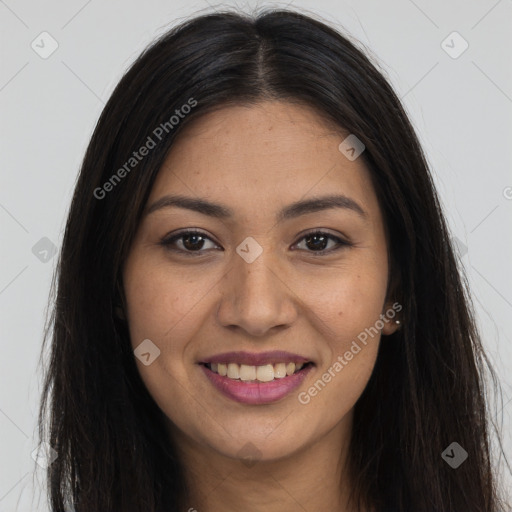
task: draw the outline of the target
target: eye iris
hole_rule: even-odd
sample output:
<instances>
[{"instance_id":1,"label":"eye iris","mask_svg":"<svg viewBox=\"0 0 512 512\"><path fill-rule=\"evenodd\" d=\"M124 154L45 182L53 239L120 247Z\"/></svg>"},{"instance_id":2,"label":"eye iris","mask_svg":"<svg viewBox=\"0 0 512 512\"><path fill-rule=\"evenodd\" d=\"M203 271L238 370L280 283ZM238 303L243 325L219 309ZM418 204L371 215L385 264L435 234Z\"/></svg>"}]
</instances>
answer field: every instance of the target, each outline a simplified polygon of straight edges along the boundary
<instances>
[{"instance_id":1,"label":"eye iris","mask_svg":"<svg viewBox=\"0 0 512 512\"><path fill-rule=\"evenodd\" d=\"M204 243L204 238L202 235L198 234L184 234L186 235L182 235L183 245L187 250L194 250L201 249ZM189 243L185 240L189 240L190 239L201 239L201 246L197 248L197 240L192 242L193 243Z\"/></svg>"},{"instance_id":2,"label":"eye iris","mask_svg":"<svg viewBox=\"0 0 512 512\"><path fill-rule=\"evenodd\" d=\"M314 233L315 234L308 235L306 238L306 245L310 248L323 250L326 246L329 238L322 234ZM318 243L313 242L313 247L310 247L310 241L314 239L322 239L322 241L319 247Z\"/></svg>"},{"instance_id":3,"label":"eye iris","mask_svg":"<svg viewBox=\"0 0 512 512\"><path fill-rule=\"evenodd\" d=\"M186 252L200 252L204 245L206 239L208 238L198 232L186 232L173 238L174 243L180 241ZM312 252L323 252L326 248L329 242L333 237L329 236L322 232L315 232L307 235L303 238L308 249L312 250Z\"/></svg>"}]
</instances>

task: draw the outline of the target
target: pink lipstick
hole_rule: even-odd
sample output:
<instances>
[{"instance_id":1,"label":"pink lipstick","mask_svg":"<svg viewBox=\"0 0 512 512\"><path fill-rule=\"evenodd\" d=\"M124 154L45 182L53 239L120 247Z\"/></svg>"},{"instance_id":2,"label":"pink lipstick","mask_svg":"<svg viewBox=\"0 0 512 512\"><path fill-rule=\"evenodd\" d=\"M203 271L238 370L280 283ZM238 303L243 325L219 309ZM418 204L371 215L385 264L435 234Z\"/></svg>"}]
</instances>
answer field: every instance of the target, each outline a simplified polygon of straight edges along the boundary
<instances>
[{"instance_id":1,"label":"pink lipstick","mask_svg":"<svg viewBox=\"0 0 512 512\"><path fill-rule=\"evenodd\" d=\"M276 402L287 396L301 384L312 369L314 364L311 360L303 356L281 351L272 351L261 353L237 352L224 353L205 358L199 362L203 372L213 386L225 396L237 402L254 405L265 404Z\"/></svg>"}]
</instances>

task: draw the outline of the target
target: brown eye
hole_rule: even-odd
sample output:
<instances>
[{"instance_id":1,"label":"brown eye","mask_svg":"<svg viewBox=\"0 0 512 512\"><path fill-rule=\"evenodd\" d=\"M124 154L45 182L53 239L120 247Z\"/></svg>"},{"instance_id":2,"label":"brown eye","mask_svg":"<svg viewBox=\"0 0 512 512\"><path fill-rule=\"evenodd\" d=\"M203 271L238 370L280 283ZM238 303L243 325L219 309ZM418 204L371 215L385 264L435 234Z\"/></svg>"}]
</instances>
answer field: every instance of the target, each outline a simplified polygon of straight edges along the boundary
<instances>
[{"instance_id":1,"label":"brown eye","mask_svg":"<svg viewBox=\"0 0 512 512\"><path fill-rule=\"evenodd\" d=\"M187 230L162 239L161 244L169 250L192 256L198 256L204 253L208 250L218 247L210 238L200 231ZM300 249L312 253L316 253L320 256L331 253L344 247L353 245L351 243L338 237L323 231L314 231L307 234L300 240L305 242L305 249ZM215 247L205 247L209 240ZM328 248L330 242L335 242L334 247Z\"/></svg>"},{"instance_id":2,"label":"brown eye","mask_svg":"<svg viewBox=\"0 0 512 512\"><path fill-rule=\"evenodd\" d=\"M184 231L169 237L165 238L161 241L161 245L165 246L167 249L178 252L186 253L194 256L202 254L204 251L206 241L211 241L211 239L201 232L197 231Z\"/></svg>"},{"instance_id":3,"label":"brown eye","mask_svg":"<svg viewBox=\"0 0 512 512\"><path fill-rule=\"evenodd\" d=\"M315 231L308 233L301 239L301 244L304 240L307 252L321 253L320 254L333 252L345 246L351 246L352 244L338 237L322 231ZM327 249L330 240L335 242L334 248Z\"/></svg>"}]
</instances>

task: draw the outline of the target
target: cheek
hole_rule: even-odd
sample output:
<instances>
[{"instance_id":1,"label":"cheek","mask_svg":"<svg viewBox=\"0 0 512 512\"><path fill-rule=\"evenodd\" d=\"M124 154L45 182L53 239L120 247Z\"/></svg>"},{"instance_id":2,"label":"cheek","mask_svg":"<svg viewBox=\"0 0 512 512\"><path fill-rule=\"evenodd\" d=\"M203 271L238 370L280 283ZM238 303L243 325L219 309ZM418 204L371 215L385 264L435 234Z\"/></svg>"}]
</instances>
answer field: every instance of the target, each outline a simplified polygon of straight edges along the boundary
<instances>
[{"instance_id":1,"label":"cheek","mask_svg":"<svg viewBox=\"0 0 512 512\"><path fill-rule=\"evenodd\" d=\"M305 282L302 296L307 297L306 309L314 313L310 321L315 322L316 330L321 333L327 349L323 354L321 365L311 386L305 390L300 403L306 404L313 409L320 411L327 423L335 422L350 410L364 390L374 368L379 346L381 325L379 321L385 299L387 283L387 268L384 261L378 264L367 264L363 260L336 271L320 286Z\"/></svg>"},{"instance_id":2,"label":"cheek","mask_svg":"<svg viewBox=\"0 0 512 512\"><path fill-rule=\"evenodd\" d=\"M186 385L189 378L184 364L187 354L188 340L193 339L197 324L194 320L198 314L200 302L204 295L204 291L209 289L198 285L197 279L193 281L189 276L173 272L169 267L140 258L135 253L128 261L123 275L127 305L127 315L131 345L137 354L137 347L145 340L149 340L157 347L156 356L147 366L139 358L134 357L140 375L148 391L158 405L169 418L179 418L184 409L192 411L194 401L191 395L184 391L191 388ZM156 349L150 344L150 352Z\"/></svg>"},{"instance_id":3,"label":"cheek","mask_svg":"<svg viewBox=\"0 0 512 512\"><path fill-rule=\"evenodd\" d=\"M148 346L151 354L151 362L148 366L137 356L135 360L140 374L151 395L158 401L158 396L164 389L166 394L178 387L178 383L186 377L183 364L187 347L187 340L193 338L195 326L193 321L195 308L203 296L190 279L175 275L167 266L156 264L138 256L136 251L128 261L123 275L127 305L127 318L131 344L136 356L143 342Z\"/></svg>"},{"instance_id":4,"label":"cheek","mask_svg":"<svg viewBox=\"0 0 512 512\"><path fill-rule=\"evenodd\" d=\"M189 325L193 325L191 319L195 316L205 295L214 284L214 279L210 280L174 270L169 265L147 262L143 264L135 258L127 264L124 275L124 279L127 302L127 315L133 346L140 339L149 338L165 342L165 350L181 351L179 340L187 339L183 335ZM169 343L168 339L174 339L174 343Z\"/></svg>"},{"instance_id":5,"label":"cheek","mask_svg":"<svg viewBox=\"0 0 512 512\"><path fill-rule=\"evenodd\" d=\"M375 324L383 312L387 283L387 269L385 261L372 264L363 260L358 261L354 260L331 271L327 274L300 280L300 287L297 291L305 305L305 311L311 313L310 322L315 322L317 329L322 331L331 348L337 352L348 350L345 346L350 346L350 341Z\"/></svg>"}]
</instances>

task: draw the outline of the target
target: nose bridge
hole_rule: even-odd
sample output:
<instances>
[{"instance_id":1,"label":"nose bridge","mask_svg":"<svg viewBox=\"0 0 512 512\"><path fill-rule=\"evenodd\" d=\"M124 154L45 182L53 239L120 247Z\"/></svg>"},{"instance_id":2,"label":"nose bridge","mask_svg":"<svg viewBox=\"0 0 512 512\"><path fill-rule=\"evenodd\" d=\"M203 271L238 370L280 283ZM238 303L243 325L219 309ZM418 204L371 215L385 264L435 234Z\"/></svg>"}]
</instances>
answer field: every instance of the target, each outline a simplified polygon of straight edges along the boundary
<instances>
[{"instance_id":1,"label":"nose bridge","mask_svg":"<svg viewBox=\"0 0 512 512\"><path fill-rule=\"evenodd\" d=\"M237 254L234 259L232 272L236 294L240 297L245 297L254 300L261 296L260 302L271 300L274 295L278 293L276 279L276 256L271 247L268 239L264 247L253 238L249 237L237 247Z\"/></svg>"},{"instance_id":2,"label":"nose bridge","mask_svg":"<svg viewBox=\"0 0 512 512\"><path fill-rule=\"evenodd\" d=\"M263 247L253 239L239 245L232 261L232 267L226 275L224 286L222 303L218 311L219 321L224 325L237 325L254 334L263 333L277 325L289 323L293 317L293 309L288 298L287 286L283 283L284 275L278 268L279 264L276 255L272 253L270 248Z\"/></svg>"}]
</instances>

